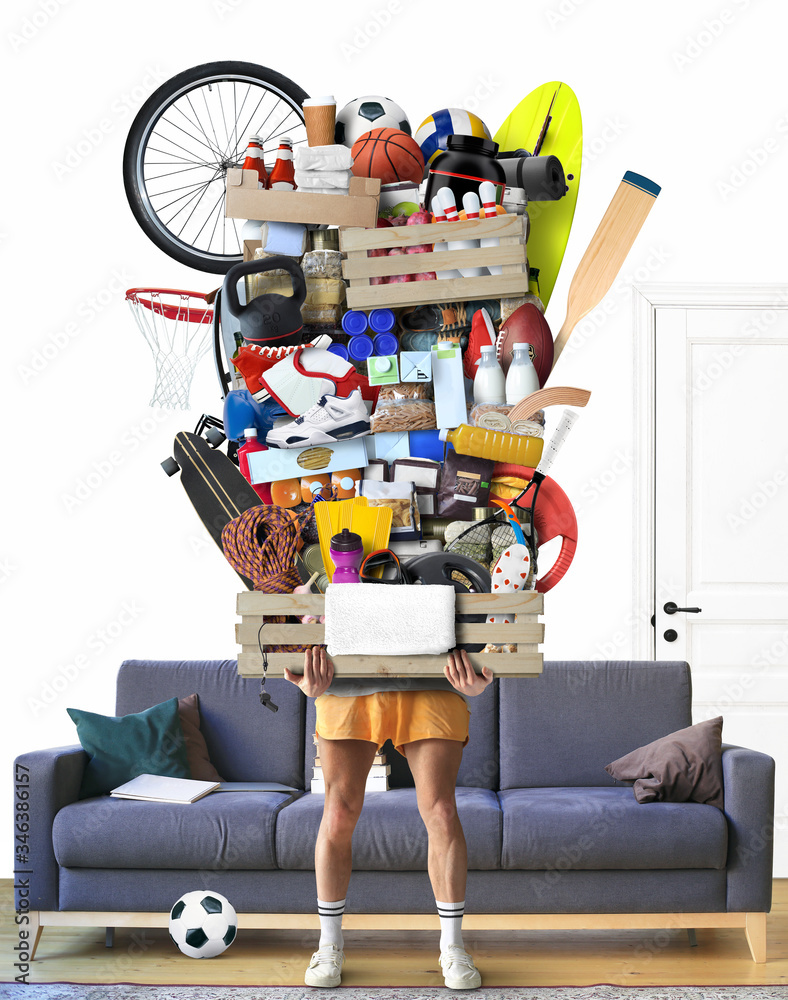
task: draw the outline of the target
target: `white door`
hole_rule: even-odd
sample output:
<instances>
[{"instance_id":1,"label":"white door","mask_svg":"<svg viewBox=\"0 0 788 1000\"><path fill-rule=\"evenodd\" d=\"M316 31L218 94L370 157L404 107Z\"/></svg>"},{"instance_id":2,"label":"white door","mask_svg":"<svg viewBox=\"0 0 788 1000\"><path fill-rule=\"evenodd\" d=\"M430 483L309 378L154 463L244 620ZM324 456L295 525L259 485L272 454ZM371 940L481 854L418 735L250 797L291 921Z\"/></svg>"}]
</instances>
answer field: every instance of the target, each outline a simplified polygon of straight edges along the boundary
<instances>
[{"instance_id":1,"label":"white door","mask_svg":"<svg viewBox=\"0 0 788 1000\"><path fill-rule=\"evenodd\" d=\"M723 715L723 741L767 752L777 761L775 876L788 876L788 526L788 288L672 288L655 294L651 285L653 311L653 449L654 541L653 558L654 658L688 660L693 675L693 721ZM689 610L669 614L669 602Z\"/></svg>"}]
</instances>

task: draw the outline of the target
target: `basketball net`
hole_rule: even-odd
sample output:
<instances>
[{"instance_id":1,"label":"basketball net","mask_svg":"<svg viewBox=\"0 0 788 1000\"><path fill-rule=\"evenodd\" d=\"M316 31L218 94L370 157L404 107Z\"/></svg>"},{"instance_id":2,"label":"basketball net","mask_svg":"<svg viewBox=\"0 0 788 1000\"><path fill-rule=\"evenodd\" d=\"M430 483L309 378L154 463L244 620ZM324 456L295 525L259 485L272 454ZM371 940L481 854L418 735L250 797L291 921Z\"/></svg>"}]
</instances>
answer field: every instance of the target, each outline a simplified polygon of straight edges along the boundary
<instances>
[{"instance_id":1,"label":"basketball net","mask_svg":"<svg viewBox=\"0 0 788 1000\"><path fill-rule=\"evenodd\" d=\"M138 288L127 290L126 296L136 323L152 352L156 369L156 380L149 406L171 409L190 409L189 394L197 364L210 348L213 316L213 308L206 304L205 296L199 293L169 289Z\"/></svg>"}]
</instances>

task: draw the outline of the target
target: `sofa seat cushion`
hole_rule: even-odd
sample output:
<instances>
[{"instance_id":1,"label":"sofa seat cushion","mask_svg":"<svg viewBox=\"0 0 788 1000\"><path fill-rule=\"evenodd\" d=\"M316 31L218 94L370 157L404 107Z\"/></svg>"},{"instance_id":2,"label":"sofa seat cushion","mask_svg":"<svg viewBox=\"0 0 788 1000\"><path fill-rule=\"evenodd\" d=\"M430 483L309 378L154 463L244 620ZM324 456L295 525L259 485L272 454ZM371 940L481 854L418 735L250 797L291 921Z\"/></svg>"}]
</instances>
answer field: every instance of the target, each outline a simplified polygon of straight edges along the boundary
<instances>
[{"instance_id":1,"label":"sofa seat cushion","mask_svg":"<svg viewBox=\"0 0 788 1000\"><path fill-rule=\"evenodd\" d=\"M726 863L727 847L727 827L724 814L713 806L694 803L638 803L629 787L540 787L499 792L503 819L502 868L507 869L545 870L654 869L723 869Z\"/></svg>"},{"instance_id":2,"label":"sofa seat cushion","mask_svg":"<svg viewBox=\"0 0 788 1000\"><path fill-rule=\"evenodd\" d=\"M390 870L418 871L427 869L427 833L418 811L415 789L403 788L367 793L362 811L353 835L353 870L383 871ZM458 787L456 791L457 807L468 847L468 865L470 869L496 869L500 868L501 813L496 794L489 789ZM315 844L325 801L325 795L308 793L291 803L278 814L276 833L277 864L284 869L313 869Z\"/></svg>"},{"instance_id":3,"label":"sofa seat cushion","mask_svg":"<svg viewBox=\"0 0 788 1000\"><path fill-rule=\"evenodd\" d=\"M158 803L117 799L107 796L83 800L67 805L58 812L53 822L53 847L58 864L65 867L137 869L143 868L164 869L275 869L276 864L274 831L277 813L293 795L277 792L213 792L191 804Z\"/></svg>"}]
</instances>

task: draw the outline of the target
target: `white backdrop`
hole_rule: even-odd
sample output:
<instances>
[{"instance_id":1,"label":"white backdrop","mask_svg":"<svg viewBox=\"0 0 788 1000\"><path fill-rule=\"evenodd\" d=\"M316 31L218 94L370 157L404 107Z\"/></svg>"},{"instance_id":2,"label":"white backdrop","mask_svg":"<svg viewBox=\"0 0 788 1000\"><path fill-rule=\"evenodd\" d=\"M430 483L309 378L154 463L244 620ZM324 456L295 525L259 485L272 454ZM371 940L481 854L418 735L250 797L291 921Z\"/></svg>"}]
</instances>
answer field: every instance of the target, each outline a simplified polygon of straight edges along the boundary
<instances>
[{"instance_id":1,"label":"white backdrop","mask_svg":"<svg viewBox=\"0 0 788 1000\"><path fill-rule=\"evenodd\" d=\"M286 74L312 94L334 92L340 104L364 93L387 93L405 108L414 127L437 107L463 106L478 113L494 131L523 96L546 80L563 79L577 92L583 112L586 152L578 206L562 272L547 315L555 333L562 323L570 278L625 170L640 171L664 187L613 291L577 329L560 363L560 383L590 388L594 394L552 472L577 509L581 542L569 575L547 598L545 657L557 658L625 658L631 655L632 573L633 358L630 285L642 281L785 281L787 212L782 184L787 166L788 102L784 85L788 9L778 0L694 0L680 4L624 0L550 0L483 7L460 0L448 5L411 0L286 4L236 0L139 0L125 7L92 0L17 0L3 7L4 146L0 248L5 289L3 323L8 352L1 370L6 445L0 573L6 654L3 681L8 719L0 737L6 774L17 752L77 742L67 705L112 714L116 671L124 657L187 658L233 657L237 578L203 529L178 482L160 471L176 430L192 429L201 412L222 413L211 360L202 361L193 387L191 412L172 414L148 409L154 374L152 360L123 300L126 287L147 284L208 290L219 282L175 263L147 241L127 208L120 165L127 131L139 105L164 80L192 65L219 59L255 60ZM0 876L11 875L9 789L0 799ZM758 419L748 400L742 417Z\"/></svg>"}]
</instances>

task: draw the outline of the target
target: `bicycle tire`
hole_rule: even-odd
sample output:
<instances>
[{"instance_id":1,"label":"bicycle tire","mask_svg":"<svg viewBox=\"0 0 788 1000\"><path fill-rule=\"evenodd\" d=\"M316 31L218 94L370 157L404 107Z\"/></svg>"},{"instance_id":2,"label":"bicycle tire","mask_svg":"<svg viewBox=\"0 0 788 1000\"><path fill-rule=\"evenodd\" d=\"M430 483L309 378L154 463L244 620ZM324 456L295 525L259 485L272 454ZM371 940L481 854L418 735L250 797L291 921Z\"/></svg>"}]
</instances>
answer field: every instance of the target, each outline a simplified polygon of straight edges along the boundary
<instances>
[{"instance_id":1,"label":"bicycle tire","mask_svg":"<svg viewBox=\"0 0 788 1000\"><path fill-rule=\"evenodd\" d=\"M160 86L143 104L132 123L124 149L123 162L124 187L132 213L142 229L154 244L178 262L208 273L225 273L234 264L242 260L242 249L219 253L197 247L173 232L159 216L152 204L143 172L148 141L157 125L178 100L205 86L221 83L245 83L260 87L274 95L291 108L298 120L296 130L303 124L302 101L309 96L300 86L278 72L257 64L238 61L217 61L193 67L178 74ZM217 175L202 185L206 188L215 184L214 193L218 192L218 181L226 187L226 170L243 162L228 149L224 163L215 163ZM220 209L216 220L224 219L224 191L214 207ZM217 138L215 153L222 152ZM210 138L203 132L208 141L202 144L209 148ZM198 168L186 166L180 172Z\"/></svg>"}]
</instances>

